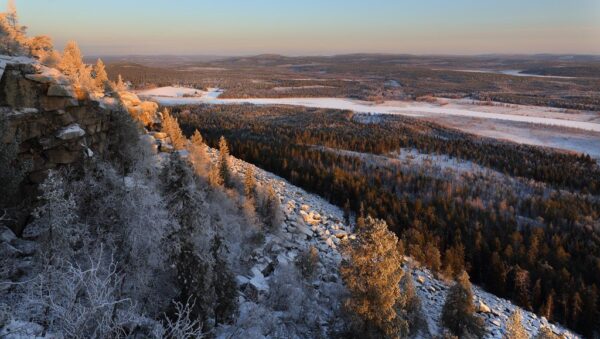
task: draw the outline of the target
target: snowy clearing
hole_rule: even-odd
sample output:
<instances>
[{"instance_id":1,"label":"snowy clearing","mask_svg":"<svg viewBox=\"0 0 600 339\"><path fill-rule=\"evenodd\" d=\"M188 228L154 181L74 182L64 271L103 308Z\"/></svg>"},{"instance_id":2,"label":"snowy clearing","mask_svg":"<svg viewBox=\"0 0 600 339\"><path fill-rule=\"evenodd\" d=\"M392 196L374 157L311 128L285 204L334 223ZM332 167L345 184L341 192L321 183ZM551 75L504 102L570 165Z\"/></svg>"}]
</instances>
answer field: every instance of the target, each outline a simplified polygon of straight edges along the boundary
<instances>
[{"instance_id":1,"label":"snowy clearing","mask_svg":"<svg viewBox=\"0 0 600 339\"><path fill-rule=\"evenodd\" d=\"M167 87L163 87L152 89L140 91L137 93L140 95L156 97L161 97L178 98L186 96L201 97L210 92L208 92L194 88L180 87L171 86Z\"/></svg>"}]
</instances>

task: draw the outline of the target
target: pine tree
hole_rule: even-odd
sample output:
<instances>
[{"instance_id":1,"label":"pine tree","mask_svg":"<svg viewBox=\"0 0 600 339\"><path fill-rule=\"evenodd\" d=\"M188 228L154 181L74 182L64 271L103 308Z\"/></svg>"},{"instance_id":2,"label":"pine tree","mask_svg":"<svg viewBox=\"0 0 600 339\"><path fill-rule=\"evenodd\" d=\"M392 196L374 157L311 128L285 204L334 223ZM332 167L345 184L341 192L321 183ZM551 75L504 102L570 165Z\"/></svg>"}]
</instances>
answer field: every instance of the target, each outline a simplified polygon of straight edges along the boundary
<instances>
[{"instance_id":1,"label":"pine tree","mask_svg":"<svg viewBox=\"0 0 600 339\"><path fill-rule=\"evenodd\" d=\"M244 181L244 193L246 198L249 199L255 199L256 191L256 180L254 176L254 171L252 167L253 166L248 166L246 169Z\"/></svg>"},{"instance_id":2,"label":"pine tree","mask_svg":"<svg viewBox=\"0 0 600 339\"><path fill-rule=\"evenodd\" d=\"M78 80L79 75L81 71L85 66L83 62L82 54L76 42L74 41L69 41L65 47L63 53L62 58L59 64L59 68L64 74L73 79Z\"/></svg>"},{"instance_id":3,"label":"pine tree","mask_svg":"<svg viewBox=\"0 0 600 339\"><path fill-rule=\"evenodd\" d=\"M230 155L229 154L229 150L226 139L222 135L219 142L219 152L218 169L221 180L226 187L231 187L231 177L229 159Z\"/></svg>"},{"instance_id":4,"label":"pine tree","mask_svg":"<svg viewBox=\"0 0 600 339\"><path fill-rule=\"evenodd\" d=\"M348 225L350 225L351 212L351 208L349 199L347 199L344 205L344 215L343 215L345 223Z\"/></svg>"},{"instance_id":5,"label":"pine tree","mask_svg":"<svg viewBox=\"0 0 600 339\"><path fill-rule=\"evenodd\" d=\"M93 69L94 75L94 81L96 86L96 90L104 92L106 87L106 82L108 82L108 75L106 71L105 65L101 59L98 59Z\"/></svg>"},{"instance_id":6,"label":"pine tree","mask_svg":"<svg viewBox=\"0 0 600 339\"><path fill-rule=\"evenodd\" d=\"M400 283L402 294L397 308L398 308L400 316L406 321L406 326L402 330L402 337L409 337L413 336L419 332L428 332L427 325L423 312L421 302L415 288L411 272L406 272L402 278Z\"/></svg>"},{"instance_id":7,"label":"pine tree","mask_svg":"<svg viewBox=\"0 0 600 339\"><path fill-rule=\"evenodd\" d=\"M209 164L209 158L207 152L207 148L199 131L195 130L194 134L193 134L188 147L189 155L189 159L197 175L201 176L203 177L207 175L207 167Z\"/></svg>"},{"instance_id":8,"label":"pine tree","mask_svg":"<svg viewBox=\"0 0 600 339\"><path fill-rule=\"evenodd\" d=\"M343 279L352 296L346 301L346 307L362 320L362 331L365 336L376 337L382 335L391 338L400 338L400 329L405 326L402 319L398 317L396 309L401 298L400 281L403 275L401 267L401 257L398 251L398 237L388 230L386 222L367 217L364 226L358 229L357 239L343 246L342 251L345 257L340 270Z\"/></svg>"},{"instance_id":9,"label":"pine tree","mask_svg":"<svg viewBox=\"0 0 600 339\"><path fill-rule=\"evenodd\" d=\"M26 36L26 27L19 24L18 16L14 0L9 0L7 12L0 14L0 53L11 55L30 55L31 52L29 46L29 42Z\"/></svg>"},{"instance_id":10,"label":"pine tree","mask_svg":"<svg viewBox=\"0 0 600 339\"><path fill-rule=\"evenodd\" d=\"M211 249L214 264L213 269L213 284L215 291L216 303L214 312L216 324L221 324L229 322L234 315L237 308L237 285L234 276L227 263L224 259L227 249L222 240L217 234L212 240Z\"/></svg>"},{"instance_id":11,"label":"pine tree","mask_svg":"<svg viewBox=\"0 0 600 339\"><path fill-rule=\"evenodd\" d=\"M270 184L267 188L266 195L264 198L262 208L266 223L270 228L271 232L277 232L283 221L279 198L272 185Z\"/></svg>"},{"instance_id":12,"label":"pine tree","mask_svg":"<svg viewBox=\"0 0 600 339\"><path fill-rule=\"evenodd\" d=\"M442 311L442 323L447 328L455 335L460 337L470 335L481 337L484 335L483 321L475 315L475 307L473 303L473 295L468 274L464 271L458 277L456 283L449 289Z\"/></svg>"},{"instance_id":13,"label":"pine tree","mask_svg":"<svg viewBox=\"0 0 600 339\"><path fill-rule=\"evenodd\" d=\"M508 320L506 324L505 332L503 338L506 339L528 339L529 336L522 323L522 316L520 311L517 308L512 314Z\"/></svg>"}]
</instances>

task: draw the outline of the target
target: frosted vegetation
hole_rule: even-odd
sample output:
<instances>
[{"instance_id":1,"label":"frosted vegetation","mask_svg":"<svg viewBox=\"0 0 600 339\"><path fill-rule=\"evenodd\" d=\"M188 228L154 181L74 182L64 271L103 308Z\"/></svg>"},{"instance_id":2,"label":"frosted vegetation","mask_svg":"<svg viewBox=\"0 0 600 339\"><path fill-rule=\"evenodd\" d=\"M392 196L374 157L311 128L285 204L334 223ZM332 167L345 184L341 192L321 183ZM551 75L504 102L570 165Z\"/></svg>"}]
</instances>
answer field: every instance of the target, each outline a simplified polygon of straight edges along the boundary
<instances>
[{"instance_id":1,"label":"frosted vegetation","mask_svg":"<svg viewBox=\"0 0 600 339\"><path fill-rule=\"evenodd\" d=\"M422 298L435 298L423 291L423 287L442 284L426 270L409 267L419 263L404 256L404 242L389 229L387 221L371 218L362 207L356 215L340 210L270 174L231 157L228 141L221 136L215 149L208 146L198 129L186 138L177 119L167 108L158 113L158 105L140 100L119 76L116 82L109 80L101 59L92 66L85 64L76 43L69 42L62 54L54 50L48 37L27 38L12 5L0 18L0 51L10 63L25 62L39 70L34 76L51 78L79 102L92 101L111 113L108 154L96 155L90 151L78 166L50 169L37 189L38 198L23 199L20 189L31 164L19 157L19 138L5 141L10 121L0 118L0 290L0 338L285 338L356 337L364 338L497 337L502 334L514 339L544 332L544 339L555 332L570 336L574 335L543 320L534 323L529 313L526 329L519 309L504 323L493 323L507 317L502 309L491 321L474 302L474 289L462 267L455 275L458 279L444 293L444 302L434 302L435 313L423 308ZM402 150L394 157L416 172L418 167L441 177L457 179L469 172L509 180L505 176L477 165L438 156L433 157L410 150ZM146 95L219 102L218 90L200 91L192 89L170 88L151 91ZM23 233L17 236L8 225L13 210L29 211ZM75 122L57 131L57 139L70 139L85 136L85 131ZM365 106L409 115L415 107ZM351 156L369 157L369 161L386 163L374 156L348 152ZM423 111L438 114L436 107L420 106ZM323 98L326 105L348 105L348 101L331 103ZM295 105L313 106L314 102L291 102ZM363 103L350 103L351 107L361 109Z\"/></svg>"}]
</instances>

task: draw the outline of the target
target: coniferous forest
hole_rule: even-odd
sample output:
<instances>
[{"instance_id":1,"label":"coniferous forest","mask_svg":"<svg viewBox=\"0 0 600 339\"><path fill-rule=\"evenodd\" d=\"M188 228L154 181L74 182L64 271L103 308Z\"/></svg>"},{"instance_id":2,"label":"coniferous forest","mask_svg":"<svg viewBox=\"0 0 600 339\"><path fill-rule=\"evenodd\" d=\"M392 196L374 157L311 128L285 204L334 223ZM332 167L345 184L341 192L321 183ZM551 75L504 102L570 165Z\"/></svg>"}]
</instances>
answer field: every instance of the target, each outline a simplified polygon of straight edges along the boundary
<instances>
[{"instance_id":1,"label":"coniferous forest","mask_svg":"<svg viewBox=\"0 0 600 339\"><path fill-rule=\"evenodd\" d=\"M221 136L228 140L233 155L288 179L294 184L321 195L345 209L347 217L368 215L385 220L402 241L402 250L444 277L457 277L465 269L473 281L496 295L507 298L524 308L590 336L599 329L600 236L598 238L600 211L600 168L590 156L565 153L550 149L476 137L428 122L407 117L357 114L348 111L243 105L202 106L178 107L172 110L187 135L198 129L210 146L216 147ZM448 161L469 167L469 171L444 167Z\"/></svg>"}]
</instances>

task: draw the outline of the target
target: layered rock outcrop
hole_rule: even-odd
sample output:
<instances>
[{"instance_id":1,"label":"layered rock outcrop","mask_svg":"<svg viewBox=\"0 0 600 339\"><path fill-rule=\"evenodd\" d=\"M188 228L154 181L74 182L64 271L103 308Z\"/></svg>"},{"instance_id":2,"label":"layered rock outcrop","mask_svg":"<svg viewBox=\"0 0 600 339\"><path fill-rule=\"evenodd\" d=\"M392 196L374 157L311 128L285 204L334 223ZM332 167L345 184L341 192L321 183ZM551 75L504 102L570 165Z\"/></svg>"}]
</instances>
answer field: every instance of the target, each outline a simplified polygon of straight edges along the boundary
<instances>
[{"instance_id":1,"label":"layered rock outcrop","mask_svg":"<svg viewBox=\"0 0 600 339\"><path fill-rule=\"evenodd\" d=\"M114 109L108 99L92 100L72 88L69 79L56 70L31 63L8 64L0 81L0 113L9 119L9 131L2 142L9 142L18 139L20 143L20 155L23 160L29 160L32 166L28 176L27 184L34 186L44 179L48 170L67 165L78 164L87 156L105 153L107 149L107 139L112 114Z\"/></svg>"}]
</instances>

